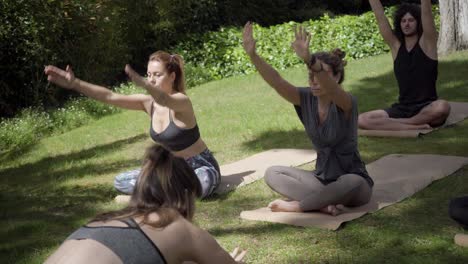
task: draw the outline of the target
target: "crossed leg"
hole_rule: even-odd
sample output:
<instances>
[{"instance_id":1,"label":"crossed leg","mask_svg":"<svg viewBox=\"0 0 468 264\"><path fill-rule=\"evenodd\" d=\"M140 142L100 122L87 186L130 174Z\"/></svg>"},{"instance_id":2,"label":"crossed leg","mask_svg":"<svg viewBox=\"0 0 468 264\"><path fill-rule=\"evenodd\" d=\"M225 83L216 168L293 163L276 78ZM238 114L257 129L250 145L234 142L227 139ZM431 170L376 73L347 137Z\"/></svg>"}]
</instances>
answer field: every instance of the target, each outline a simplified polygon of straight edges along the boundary
<instances>
[{"instance_id":1,"label":"crossed leg","mask_svg":"<svg viewBox=\"0 0 468 264\"><path fill-rule=\"evenodd\" d=\"M359 206L368 202L372 193L372 189L364 178L358 175L352 174L347 174L338 178L338 180L327 185L322 184L311 171L302 170L294 168L279 166L275 166L267 169L265 177L266 183L275 191L287 197L291 201L279 200L275 200L268 205L272 211L296 212L313 211L320 211L327 214L336 215L340 213L340 205L351 206Z\"/></svg>"},{"instance_id":2,"label":"crossed leg","mask_svg":"<svg viewBox=\"0 0 468 264\"><path fill-rule=\"evenodd\" d=\"M375 110L363 113L359 115L358 123L360 128L371 130L404 130L427 129L441 125L444 123L450 112L450 106L446 100L436 100L423 108L419 113L409 118L391 118L385 110Z\"/></svg>"}]
</instances>

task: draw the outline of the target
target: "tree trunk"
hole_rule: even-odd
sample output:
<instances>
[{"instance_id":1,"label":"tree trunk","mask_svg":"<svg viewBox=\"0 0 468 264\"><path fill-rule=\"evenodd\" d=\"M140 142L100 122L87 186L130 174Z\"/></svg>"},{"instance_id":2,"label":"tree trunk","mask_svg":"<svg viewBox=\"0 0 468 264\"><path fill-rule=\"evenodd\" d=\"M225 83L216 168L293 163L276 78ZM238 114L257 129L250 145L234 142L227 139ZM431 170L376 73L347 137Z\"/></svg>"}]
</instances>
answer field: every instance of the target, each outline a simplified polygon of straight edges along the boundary
<instances>
[{"instance_id":1,"label":"tree trunk","mask_svg":"<svg viewBox=\"0 0 468 264\"><path fill-rule=\"evenodd\" d=\"M441 25L440 34L438 42L439 47L438 49L440 54L444 55L453 51L467 49L468 47L468 0L441 0L439 2Z\"/></svg>"}]
</instances>

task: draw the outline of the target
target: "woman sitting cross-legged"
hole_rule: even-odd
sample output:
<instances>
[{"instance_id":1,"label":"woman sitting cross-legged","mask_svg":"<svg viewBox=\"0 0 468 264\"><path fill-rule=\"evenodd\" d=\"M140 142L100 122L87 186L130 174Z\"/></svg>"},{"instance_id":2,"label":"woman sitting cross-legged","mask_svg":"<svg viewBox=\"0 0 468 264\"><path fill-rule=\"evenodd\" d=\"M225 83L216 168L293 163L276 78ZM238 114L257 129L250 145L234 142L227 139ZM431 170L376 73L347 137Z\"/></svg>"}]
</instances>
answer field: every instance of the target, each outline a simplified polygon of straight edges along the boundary
<instances>
[{"instance_id":1,"label":"woman sitting cross-legged","mask_svg":"<svg viewBox=\"0 0 468 264\"><path fill-rule=\"evenodd\" d=\"M144 78L135 72L129 65L125 66L125 71L135 85L146 90L149 94L137 94L127 95L115 93L104 87L75 78L73 71L68 67L64 70L50 65L45 67L45 73L49 81L63 88L77 91L93 99L125 109L144 111L148 114L151 120L149 134L153 140L169 149L175 156L183 158L193 169L202 187L202 199L212 194L219 184L221 175L219 165L202 138L200 134L191 100L185 93L184 64L181 56L162 51L158 51L150 55L147 68L147 78ZM115 188L124 193L131 195L141 171L137 169L117 175L114 181Z\"/></svg>"},{"instance_id":2,"label":"woman sitting cross-legged","mask_svg":"<svg viewBox=\"0 0 468 264\"><path fill-rule=\"evenodd\" d=\"M307 133L318 153L315 171L309 171L288 167L278 166L270 167L265 174L265 181L273 190L284 196L289 200L276 200L268 204L272 211L300 212L311 211L320 211L333 215L340 214L340 205L347 206L360 206L369 202L372 193L373 181L369 176L357 148L357 130L358 112L356 99L350 94L343 90L341 84L344 78L344 53L338 49L330 53L321 52L310 55L309 51L310 35L302 28L295 32L296 37L292 45L298 56L304 60L308 67L310 87L304 88L295 87L284 79L256 53L252 25L249 21L244 27L243 38L243 46L258 71L265 81L276 90L279 95L294 105Z\"/></svg>"},{"instance_id":3,"label":"woman sitting cross-legged","mask_svg":"<svg viewBox=\"0 0 468 264\"><path fill-rule=\"evenodd\" d=\"M239 251L237 247L231 255L222 249L213 237L207 232L197 227L191 223L194 211L196 197L200 197L202 193L202 188L193 170L184 159L175 156L158 144L149 148L138 180L133 192L129 205L122 210L106 213L96 217L91 222L72 233L60 247L44 263L140 263L181 263L185 261L200 263L240 263L247 251Z\"/></svg>"}]
</instances>

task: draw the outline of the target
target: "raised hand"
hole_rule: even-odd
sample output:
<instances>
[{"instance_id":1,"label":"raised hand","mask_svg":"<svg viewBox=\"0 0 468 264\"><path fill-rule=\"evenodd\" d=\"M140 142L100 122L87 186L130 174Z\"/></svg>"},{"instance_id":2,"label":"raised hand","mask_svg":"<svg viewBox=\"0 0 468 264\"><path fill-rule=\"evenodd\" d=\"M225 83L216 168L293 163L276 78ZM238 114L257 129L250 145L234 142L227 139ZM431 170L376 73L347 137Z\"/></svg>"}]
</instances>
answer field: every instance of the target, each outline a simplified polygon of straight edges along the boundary
<instances>
[{"instance_id":1,"label":"raised hand","mask_svg":"<svg viewBox=\"0 0 468 264\"><path fill-rule=\"evenodd\" d=\"M78 79L76 79L72 70L70 66L68 64L65 71L59 68L52 65L49 65L45 67L44 72L47 76L47 80L63 88L68 89L74 89L77 83Z\"/></svg>"},{"instance_id":2,"label":"raised hand","mask_svg":"<svg viewBox=\"0 0 468 264\"><path fill-rule=\"evenodd\" d=\"M243 261L242 261L245 256L247 252L246 250L239 251L239 247L237 247L232 251L234 252L230 253L231 257L238 263L243 263Z\"/></svg>"},{"instance_id":3,"label":"raised hand","mask_svg":"<svg viewBox=\"0 0 468 264\"><path fill-rule=\"evenodd\" d=\"M303 61L307 63L309 60L310 55L309 48L311 37L310 33L307 32L306 29L301 26L300 25L298 29L295 25L294 29L295 35L295 39L292 43L291 45L295 52Z\"/></svg>"},{"instance_id":4,"label":"raised hand","mask_svg":"<svg viewBox=\"0 0 468 264\"><path fill-rule=\"evenodd\" d=\"M146 79L133 70L130 65L127 64L125 67L125 71L128 76L135 85L140 87L146 89L151 86L151 83Z\"/></svg>"},{"instance_id":5,"label":"raised hand","mask_svg":"<svg viewBox=\"0 0 468 264\"><path fill-rule=\"evenodd\" d=\"M246 52L249 56L254 55L256 51L256 41L253 37L253 25L250 21L246 23L243 30L243 47Z\"/></svg>"}]
</instances>

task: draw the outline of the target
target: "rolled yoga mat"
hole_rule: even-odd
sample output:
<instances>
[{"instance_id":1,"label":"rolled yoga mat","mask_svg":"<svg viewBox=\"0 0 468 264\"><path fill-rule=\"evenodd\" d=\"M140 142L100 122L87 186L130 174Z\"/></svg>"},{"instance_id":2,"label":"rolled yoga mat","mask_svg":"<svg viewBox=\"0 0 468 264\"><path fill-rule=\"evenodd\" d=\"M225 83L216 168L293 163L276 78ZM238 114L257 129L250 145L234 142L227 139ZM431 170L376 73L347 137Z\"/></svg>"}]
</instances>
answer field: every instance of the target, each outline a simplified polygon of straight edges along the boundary
<instances>
[{"instance_id":1,"label":"rolled yoga mat","mask_svg":"<svg viewBox=\"0 0 468 264\"><path fill-rule=\"evenodd\" d=\"M468 157L447 156L439 155L412 155L390 154L366 166L369 173L375 183L373 189L373 194L370 202L364 206L352 208L345 208L344 212L337 216L333 216L322 213L315 212L301 213L279 212L273 212L268 208L262 208L255 210L241 212L241 218L249 220L264 221L306 227L316 227L324 229L335 230L339 228L342 223L361 217L367 213L374 212L388 206L398 202L425 188L434 181L445 177L455 172L468 163Z\"/></svg>"},{"instance_id":2,"label":"rolled yoga mat","mask_svg":"<svg viewBox=\"0 0 468 264\"><path fill-rule=\"evenodd\" d=\"M435 128L431 129L413 130L395 131L387 130L369 130L359 129L358 133L360 136L379 137L390 137L411 138L415 138L429 133L438 129L450 126L462 121L468 117L468 103L462 102L449 102L451 109L450 113L446 121L442 126Z\"/></svg>"},{"instance_id":3,"label":"rolled yoga mat","mask_svg":"<svg viewBox=\"0 0 468 264\"><path fill-rule=\"evenodd\" d=\"M270 150L255 154L246 158L229 164L223 165L220 168L222 176L220 185L218 187L215 191L216 194L220 194L228 192L256 181L264 177L265 172L267 168L275 165L296 167L314 161L318 155L313 149L272 149ZM129 202L130 195L119 195L115 197L115 201L121 203Z\"/></svg>"}]
</instances>

